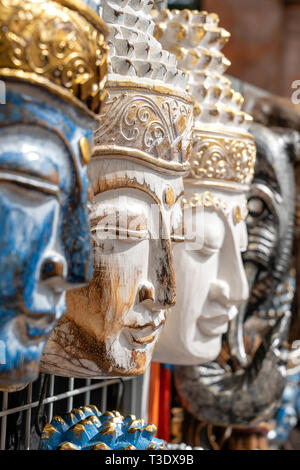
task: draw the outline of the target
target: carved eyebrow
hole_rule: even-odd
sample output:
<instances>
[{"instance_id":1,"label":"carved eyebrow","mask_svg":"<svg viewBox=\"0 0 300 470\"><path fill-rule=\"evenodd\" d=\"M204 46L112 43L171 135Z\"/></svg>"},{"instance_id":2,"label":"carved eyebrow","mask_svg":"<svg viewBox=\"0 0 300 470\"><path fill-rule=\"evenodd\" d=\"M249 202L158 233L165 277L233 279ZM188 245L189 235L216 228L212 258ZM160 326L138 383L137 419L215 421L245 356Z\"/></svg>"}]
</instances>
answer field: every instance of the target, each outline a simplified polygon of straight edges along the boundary
<instances>
[{"instance_id":1,"label":"carved eyebrow","mask_svg":"<svg viewBox=\"0 0 300 470\"><path fill-rule=\"evenodd\" d=\"M141 230L139 231L147 230L148 223L147 218L144 213L134 214L132 212L115 209L111 209L107 210L103 209L102 214L91 218L90 220L92 229L103 222L117 228L119 227L123 229L136 230L134 231ZM135 225L135 229L131 228Z\"/></svg>"},{"instance_id":2,"label":"carved eyebrow","mask_svg":"<svg viewBox=\"0 0 300 470\"><path fill-rule=\"evenodd\" d=\"M33 188L40 191L48 194L52 194L57 195L60 190L59 185L53 182L49 181L49 179L45 177L41 176L34 176L21 171L22 170L4 170L0 169L0 182L14 183L21 185L25 187Z\"/></svg>"},{"instance_id":3,"label":"carved eyebrow","mask_svg":"<svg viewBox=\"0 0 300 470\"><path fill-rule=\"evenodd\" d=\"M37 151L30 149L24 153L21 159L18 151L12 151L8 150L2 153L0 159L0 171L5 172L20 174L24 176L28 176L30 178L36 178L54 184L59 185L60 179L56 165L48 159L43 158Z\"/></svg>"}]
</instances>

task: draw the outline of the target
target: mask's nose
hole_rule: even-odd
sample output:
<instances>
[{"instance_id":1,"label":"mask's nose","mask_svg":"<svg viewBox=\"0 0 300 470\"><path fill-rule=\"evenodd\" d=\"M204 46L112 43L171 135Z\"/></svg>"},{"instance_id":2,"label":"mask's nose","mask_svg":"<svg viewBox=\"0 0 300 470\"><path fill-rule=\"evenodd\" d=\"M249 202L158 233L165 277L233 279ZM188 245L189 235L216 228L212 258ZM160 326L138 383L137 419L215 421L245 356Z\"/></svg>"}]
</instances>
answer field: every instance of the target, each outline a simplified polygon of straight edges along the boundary
<instances>
[{"instance_id":1,"label":"mask's nose","mask_svg":"<svg viewBox=\"0 0 300 470\"><path fill-rule=\"evenodd\" d=\"M154 302L155 300L154 286L150 283L143 283L140 288L139 291L139 303L144 303L149 301Z\"/></svg>"},{"instance_id":2,"label":"mask's nose","mask_svg":"<svg viewBox=\"0 0 300 470\"><path fill-rule=\"evenodd\" d=\"M218 293L220 297L220 303L227 307L238 306L249 298L249 288L244 266L242 261L241 244L240 237L238 236L240 232L234 232L229 227L223 248L220 254L219 267L217 280L212 290L215 291L219 291L214 296L216 301L218 301ZM244 226L240 227L240 231ZM244 243L247 237L245 237Z\"/></svg>"},{"instance_id":3,"label":"mask's nose","mask_svg":"<svg viewBox=\"0 0 300 470\"><path fill-rule=\"evenodd\" d=\"M209 293L209 300L218 300L218 302L227 307L230 307L229 303L230 289L229 285L227 282L220 280L216 280L218 281L212 282Z\"/></svg>"},{"instance_id":4,"label":"mask's nose","mask_svg":"<svg viewBox=\"0 0 300 470\"><path fill-rule=\"evenodd\" d=\"M150 252L148 274L149 278L142 281L139 287L138 294L138 299L139 303L144 305L148 309L154 312L162 310L174 306L176 299L176 288L174 270L174 263L172 253L172 247L169 240L152 240Z\"/></svg>"},{"instance_id":5,"label":"mask's nose","mask_svg":"<svg viewBox=\"0 0 300 470\"><path fill-rule=\"evenodd\" d=\"M163 307L155 302L155 289L152 283L148 282L149 281L145 281L139 286L138 297L139 303L143 305L148 309L154 312L155 311L160 311Z\"/></svg>"},{"instance_id":6,"label":"mask's nose","mask_svg":"<svg viewBox=\"0 0 300 470\"><path fill-rule=\"evenodd\" d=\"M170 240L163 240L153 241L151 253L149 277L154 287L154 304L156 309L165 309L174 306L176 302L176 286L174 268L174 261L172 251L172 246Z\"/></svg>"},{"instance_id":7,"label":"mask's nose","mask_svg":"<svg viewBox=\"0 0 300 470\"><path fill-rule=\"evenodd\" d=\"M62 291L66 289L67 265L65 258L61 255L54 253L48 255L44 260L41 267L40 280L53 288L58 291Z\"/></svg>"},{"instance_id":8,"label":"mask's nose","mask_svg":"<svg viewBox=\"0 0 300 470\"><path fill-rule=\"evenodd\" d=\"M210 300L216 301L222 305L227 308L234 306L238 306L247 300L249 295L249 290L248 283L242 263L237 263L238 269L230 272L230 270L228 271L226 280L219 279L211 284L209 295Z\"/></svg>"},{"instance_id":9,"label":"mask's nose","mask_svg":"<svg viewBox=\"0 0 300 470\"><path fill-rule=\"evenodd\" d=\"M166 308L166 305L162 302L158 300L155 291L155 289L152 283L147 281L143 281L139 287L138 296L139 303L143 305L149 310L153 312L158 312Z\"/></svg>"}]
</instances>

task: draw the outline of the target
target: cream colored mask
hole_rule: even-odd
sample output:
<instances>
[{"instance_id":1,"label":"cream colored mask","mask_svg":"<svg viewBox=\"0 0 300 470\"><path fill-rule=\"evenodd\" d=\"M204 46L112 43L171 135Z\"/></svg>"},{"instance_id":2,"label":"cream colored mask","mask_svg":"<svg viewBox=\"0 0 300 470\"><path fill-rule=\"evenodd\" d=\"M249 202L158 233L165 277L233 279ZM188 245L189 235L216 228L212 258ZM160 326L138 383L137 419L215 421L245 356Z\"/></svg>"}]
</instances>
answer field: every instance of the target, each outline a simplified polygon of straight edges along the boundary
<instances>
[{"instance_id":1,"label":"cream colored mask","mask_svg":"<svg viewBox=\"0 0 300 470\"><path fill-rule=\"evenodd\" d=\"M67 315L61 320L48 341L42 360L42 371L64 376L96 378L106 376L135 375L143 373L151 359L154 346L165 322L167 309L175 304L176 292L172 247L171 243L182 224L183 175L189 170L190 135L193 121L193 100L185 91L187 80L185 73L177 69L175 56L164 50L152 35L154 24L148 14L152 4L142 0L139 7L132 8L130 2L122 8L107 0L101 3L100 13L110 27L110 64L107 86L108 92L95 136L96 150L88 170L94 194L90 217L94 249L94 276L89 286L67 296Z\"/></svg>"},{"instance_id":2,"label":"cream colored mask","mask_svg":"<svg viewBox=\"0 0 300 470\"><path fill-rule=\"evenodd\" d=\"M174 247L175 274L178 281L176 305L169 316L154 353L154 360L167 363L186 365L205 363L215 358L220 351L222 334L227 331L229 321L237 314L237 306L248 298L248 285L240 253L247 249L247 234L245 221L247 214L246 196L253 176L256 152L253 137L247 132L252 118L241 110L242 96L231 89L229 80L222 75L229 63L220 50L229 37L228 33L218 26L217 15L193 11L164 11L155 14L156 33L165 48L176 53L180 67L190 70L190 90L197 104L194 109L195 121L193 135L193 147L190 174L185 178L184 221L186 242ZM189 236L189 229L196 226L196 239Z\"/></svg>"}]
</instances>

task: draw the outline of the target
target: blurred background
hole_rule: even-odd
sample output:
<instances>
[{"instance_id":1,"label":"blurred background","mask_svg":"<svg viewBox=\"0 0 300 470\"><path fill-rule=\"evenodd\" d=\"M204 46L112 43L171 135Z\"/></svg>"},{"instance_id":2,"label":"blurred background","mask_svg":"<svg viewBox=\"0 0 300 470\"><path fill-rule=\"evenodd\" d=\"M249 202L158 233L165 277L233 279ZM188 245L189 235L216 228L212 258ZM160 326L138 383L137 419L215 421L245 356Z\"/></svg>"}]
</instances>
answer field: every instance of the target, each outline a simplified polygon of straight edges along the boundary
<instances>
[{"instance_id":1,"label":"blurred background","mask_svg":"<svg viewBox=\"0 0 300 470\"><path fill-rule=\"evenodd\" d=\"M228 72L231 75L276 94L287 97L291 96L293 91L291 87L292 82L300 79L300 0L179 0L172 0L168 2L169 8L179 8L200 9L217 13L220 18L220 25L231 33L231 38L227 46L223 50L224 54L231 60L232 64Z\"/></svg>"}]
</instances>

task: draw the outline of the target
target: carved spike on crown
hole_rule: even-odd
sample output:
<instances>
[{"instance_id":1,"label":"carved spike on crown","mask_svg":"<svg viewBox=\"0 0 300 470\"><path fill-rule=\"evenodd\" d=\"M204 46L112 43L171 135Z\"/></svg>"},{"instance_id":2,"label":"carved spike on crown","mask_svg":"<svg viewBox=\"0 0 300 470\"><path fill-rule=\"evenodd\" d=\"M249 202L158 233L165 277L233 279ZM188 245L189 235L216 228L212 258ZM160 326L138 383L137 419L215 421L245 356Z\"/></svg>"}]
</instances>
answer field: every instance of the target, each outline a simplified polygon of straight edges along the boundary
<instances>
[{"instance_id":1,"label":"carved spike on crown","mask_svg":"<svg viewBox=\"0 0 300 470\"><path fill-rule=\"evenodd\" d=\"M94 156L98 158L105 158L112 156L137 159L142 163L167 172L186 172L189 168L188 160L191 146L191 132L193 120L193 99L186 91L188 77L186 73L178 68L175 55L163 49L161 45L153 36L154 24L149 13L153 6L152 0L101 0L100 14L110 27L111 33L107 41L110 45L107 88L108 93L99 119L100 125L95 135L96 150Z\"/></svg>"},{"instance_id":2,"label":"carved spike on crown","mask_svg":"<svg viewBox=\"0 0 300 470\"><path fill-rule=\"evenodd\" d=\"M14 80L30 82L47 89L86 111L99 113L107 71L107 45L105 41L105 35L110 31L100 17L81 0L0 0L0 77L4 80Z\"/></svg>"},{"instance_id":3,"label":"carved spike on crown","mask_svg":"<svg viewBox=\"0 0 300 470\"><path fill-rule=\"evenodd\" d=\"M246 190L253 179L256 151L254 141L248 130L252 120L251 116L242 111L243 99L242 95L231 88L231 82L223 75L230 63L221 51L231 34L219 26L218 15L210 14L205 11L175 10L152 11L153 18L156 24L155 35L166 49L175 53L180 67L189 73L189 89L195 100L194 113L193 148L190 173L187 179L195 184L224 185L233 189Z\"/></svg>"}]
</instances>

